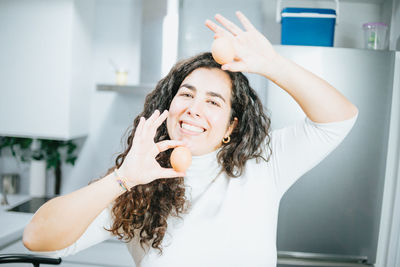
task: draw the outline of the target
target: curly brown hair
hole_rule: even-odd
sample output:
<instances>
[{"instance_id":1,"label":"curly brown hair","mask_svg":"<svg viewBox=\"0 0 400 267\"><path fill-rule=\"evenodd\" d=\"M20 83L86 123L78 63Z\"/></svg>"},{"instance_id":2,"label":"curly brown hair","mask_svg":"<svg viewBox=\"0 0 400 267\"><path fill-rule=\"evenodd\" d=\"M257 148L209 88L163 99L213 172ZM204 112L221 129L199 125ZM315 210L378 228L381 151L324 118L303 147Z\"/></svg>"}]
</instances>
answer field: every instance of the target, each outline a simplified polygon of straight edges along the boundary
<instances>
[{"instance_id":1,"label":"curly brown hair","mask_svg":"<svg viewBox=\"0 0 400 267\"><path fill-rule=\"evenodd\" d=\"M170 215L181 218L180 214L186 212L188 203L185 197L185 187L183 177L164 179L158 179L148 184L137 185L117 198L113 205L112 211L114 219L112 227L108 230L125 242L129 242L138 234L141 246L145 244L159 250L162 254L162 248L161 243L167 230L167 219ZM231 101L232 105L230 123L237 117L238 123L231 135L231 141L223 146L217 154L218 161L221 166L222 171L231 177L239 177L243 172L246 161L253 158L268 160L271 153L269 132L270 126L270 120L264 113L262 104L256 93L250 86L247 77L241 73L225 71L230 77L232 84ZM114 167L110 168L109 173L115 168L119 168L130 150L135 131L141 116L147 118L157 109L161 111L168 109L183 80L193 71L198 68L216 68L221 69L221 65L214 61L210 53L206 52L176 63L164 79L160 80L153 91L146 96L143 112L136 117L129 133L126 150L117 156ZM158 128L155 138L155 142L170 139L167 130L166 121ZM156 159L162 167L171 167L169 160L171 150L159 153ZM264 140L268 151L263 155Z\"/></svg>"}]
</instances>

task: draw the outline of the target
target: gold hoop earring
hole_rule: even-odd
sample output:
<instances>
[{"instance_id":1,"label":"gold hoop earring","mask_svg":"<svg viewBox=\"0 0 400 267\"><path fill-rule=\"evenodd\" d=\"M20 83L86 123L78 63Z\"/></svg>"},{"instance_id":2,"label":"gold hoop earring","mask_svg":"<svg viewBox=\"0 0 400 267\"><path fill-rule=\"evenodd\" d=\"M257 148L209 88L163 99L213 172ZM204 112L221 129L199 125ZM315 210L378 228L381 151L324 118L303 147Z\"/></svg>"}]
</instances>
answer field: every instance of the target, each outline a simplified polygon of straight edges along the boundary
<instances>
[{"instance_id":1,"label":"gold hoop earring","mask_svg":"<svg viewBox=\"0 0 400 267\"><path fill-rule=\"evenodd\" d=\"M225 145L226 144L230 142L230 136L226 137L224 137L222 141Z\"/></svg>"}]
</instances>

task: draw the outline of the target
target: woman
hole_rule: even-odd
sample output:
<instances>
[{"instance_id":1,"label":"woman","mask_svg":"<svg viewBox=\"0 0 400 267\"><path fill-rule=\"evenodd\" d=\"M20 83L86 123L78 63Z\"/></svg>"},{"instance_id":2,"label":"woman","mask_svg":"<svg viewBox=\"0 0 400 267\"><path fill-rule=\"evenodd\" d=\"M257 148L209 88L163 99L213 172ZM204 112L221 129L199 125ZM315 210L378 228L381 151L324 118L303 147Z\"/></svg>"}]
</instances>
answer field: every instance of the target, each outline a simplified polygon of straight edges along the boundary
<instances>
[{"instance_id":1,"label":"woman","mask_svg":"<svg viewBox=\"0 0 400 267\"><path fill-rule=\"evenodd\" d=\"M235 62L221 66L212 59L210 53L205 53L177 63L166 77L159 82L154 91L147 96L143 112L135 119L125 152L117 157L116 164L104 178L72 193L51 200L39 209L25 230L23 240L26 247L35 251L47 251L60 256L71 254L116 235L125 240L137 266L276 266L276 233L279 203L282 196L297 179L319 162L340 143L353 126L358 113L357 108L328 83L276 53L268 40L258 32L242 13L236 12L245 30L240 28L220 15L215 17L225 28L207 20L206 24L215 34L215 38L229 37L235 45ZM241 72L257 73L273 81L294 98L308 117L293 126L269 132L269 121L256 94L250 87L246 78ZM192 164L186 173L179 173L170 168L169 157L172 148L184 145L191 150L193 157Z\"/></svg>"}]
</instances>

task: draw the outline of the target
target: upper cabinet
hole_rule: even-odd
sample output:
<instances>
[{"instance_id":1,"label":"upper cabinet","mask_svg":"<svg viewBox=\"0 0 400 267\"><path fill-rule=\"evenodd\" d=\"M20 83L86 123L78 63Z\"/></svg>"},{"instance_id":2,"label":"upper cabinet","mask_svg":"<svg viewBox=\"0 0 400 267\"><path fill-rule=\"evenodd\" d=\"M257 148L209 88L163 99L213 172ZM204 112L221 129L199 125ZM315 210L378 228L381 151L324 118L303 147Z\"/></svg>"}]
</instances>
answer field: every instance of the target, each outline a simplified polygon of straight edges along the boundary
<instances>
[{"instance_id":1,"label":"upper cabinet","mask_svg":"<svg viewBox=\"0 0 400 267\"><path fill-rule=\"evenodd\" d=\"M238 0L220 1L206 0L202 1L190 0L181 0L180 9L180 42L179 57L184 58L205 49L209 49L214 35L203 25L206 18L212 19L216 13L220 13L239 25L241 25L235 15L235 10L241 10L266 37L270 40L272 44L277 45L281 43L281 24L276 22L277 4L278 0L252 0L244 1ZM364 39L362 25L367 22L383 22L388 25L389 45L390 50L400 50L400 0L339 0L338 22L335 27L334 40L334 47L363 49ZM281 0L281 9L285 7L296 7L327 8L336 9L336 5L334 0Z\"/></svg>"},{"instance_id":2,"label":"upper cabinet","mask_svg":"<svg viewBox=\"0 0 400 267\"><path fill-rule=\"evenodd\" d=\"M24 136L54 139L69 139L86 135L89 129L90 93L92 89L92 40L91 35L94 16L94 2L67 0L58 1L26 0L17 1L9 0L2 0L0 4L0 81L0 135L17 136Z\"/></svg>"}]
</instances>

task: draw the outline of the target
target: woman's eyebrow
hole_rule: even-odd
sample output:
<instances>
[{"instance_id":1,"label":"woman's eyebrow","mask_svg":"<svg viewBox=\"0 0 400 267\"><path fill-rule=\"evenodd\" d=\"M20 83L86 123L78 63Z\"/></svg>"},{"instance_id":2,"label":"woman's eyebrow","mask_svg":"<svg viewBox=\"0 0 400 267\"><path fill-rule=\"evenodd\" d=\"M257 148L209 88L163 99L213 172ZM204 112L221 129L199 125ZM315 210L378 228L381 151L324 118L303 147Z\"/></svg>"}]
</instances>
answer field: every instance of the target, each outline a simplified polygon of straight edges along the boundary
<instances>
[{"instance_id":1,"label":"woman's eyebrow","mask_svg":"<svg viewBox=\"0 0 400 267\"><path fill-rule=\"evenodd\" d=\"M179 88L185 87L186 88L191 90L192 91L196 91L196 87L193 86L189 84L182 84Z\"/></svg>"},{"instance_id":2,"label":"woman's eyebrow","mask_svg":"<svg viewBox=\"0 0 400 267\"><path fill-rule=\"evenodd\" d=\"M213 97L217 97L221 99L222 99L222 101L226 103L226 101L224 97L220 94L216 92L211 91L207 91L207 93L206 94ZM197 90L195 86L188 84L184 84L180 86L180 88L184 87L192 91L196 92Z\"/></svg>"},{"instance_id":3,"label":"woman's eyebrow","mask_svg":"<svg viewBox=\"0 0 400 267\"><path fill-rule=\"evenodd\" d=\"M224 98L221 94L211 91L209 91L208 90L207 95L209 95L213 97L217 97L221 99L222 99L223 102L226 102Z\"/></svg>"}]
</instances>

